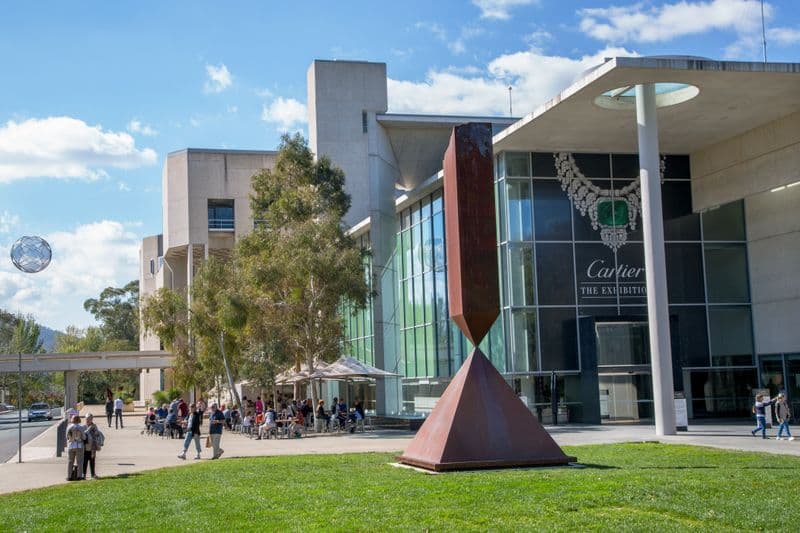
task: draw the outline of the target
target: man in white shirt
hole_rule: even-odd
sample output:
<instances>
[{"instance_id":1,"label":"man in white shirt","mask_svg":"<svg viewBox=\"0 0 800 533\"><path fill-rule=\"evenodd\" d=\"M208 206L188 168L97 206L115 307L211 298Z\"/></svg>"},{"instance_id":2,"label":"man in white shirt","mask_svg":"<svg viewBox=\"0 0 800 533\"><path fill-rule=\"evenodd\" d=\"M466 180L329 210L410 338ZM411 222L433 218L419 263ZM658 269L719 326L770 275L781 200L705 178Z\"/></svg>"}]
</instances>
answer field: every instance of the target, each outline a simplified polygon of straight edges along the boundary
<instances>
[{"instance_id":1,"label":"man in white shirt","mask_svg":"<svg viewBox=\"0 0 800 533\"><path fill-rule=\"evenodd\" d=\"M117 397L114 402L115 424L115 429L119 429L124 427L123 422L122 414L124 403L121 397Z\"/></svg>"},{"instance_id":2,"label":"man in white shirt","mask_svg":"<svg viewBox=\"0 0 800 533\"><path fill-rule=\"evenodd\" d=\"M80 417L75 414L66 430L68 456L67 471L67 481L83 479L83 465L84 443L85 428L80 423ZM74 478L72 472L73 464L76 468L76 474Z\"/></svg>"}]
</instances>

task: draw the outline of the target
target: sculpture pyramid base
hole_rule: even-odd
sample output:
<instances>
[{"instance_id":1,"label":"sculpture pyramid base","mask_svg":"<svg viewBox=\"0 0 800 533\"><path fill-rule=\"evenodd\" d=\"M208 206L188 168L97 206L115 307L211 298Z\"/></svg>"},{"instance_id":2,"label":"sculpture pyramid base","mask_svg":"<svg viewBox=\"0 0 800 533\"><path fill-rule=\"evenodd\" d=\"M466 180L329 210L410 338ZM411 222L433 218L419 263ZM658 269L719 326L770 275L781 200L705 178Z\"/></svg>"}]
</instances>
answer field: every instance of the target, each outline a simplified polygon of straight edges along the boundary
<instances>
[{"instance_id":1,"label":"sculpture pyramid base","mask_svg":"<svg viewBox=\"0 0 800 533\"><path fill-rule=\"evenodd\" d=\"M470 469L565 465L576 460L563 452L529 409L525 406L482 352L476 348L462 366L402 456L398 457L400 463L435 471L464 470Z\"/></svg>"}]
</instances>

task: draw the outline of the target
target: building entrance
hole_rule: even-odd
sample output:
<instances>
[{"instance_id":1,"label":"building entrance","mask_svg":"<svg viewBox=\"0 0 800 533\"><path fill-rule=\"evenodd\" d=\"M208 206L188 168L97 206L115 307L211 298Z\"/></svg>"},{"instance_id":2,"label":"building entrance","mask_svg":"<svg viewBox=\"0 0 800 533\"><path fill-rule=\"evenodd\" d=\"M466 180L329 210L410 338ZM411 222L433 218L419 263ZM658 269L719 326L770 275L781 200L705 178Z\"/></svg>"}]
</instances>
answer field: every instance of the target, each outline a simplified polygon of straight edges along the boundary
<instances>
[{"instance_id":1,"label":"building entrance","mask_svg":"<svg viewBox=\"0 0 800 533\"><path fill-rule=\"evenodd\" d=\"M800 413L800 354L773 354L759 356L760 383L761 387L770 391L770 396L774 398L779 392L783 392L787 395L792 406L792 413Z\"/></svg>"},{"instance_id":2,"label":"building entrance","mask_svg":"<svg viewBox=\"0 0 800 533\"><path fill-rule=\"evenodd\" d=\"M652 418L653 412L652 386L647 321L623 321L595 322L601 419L605 421L635 421Z\"/></svg>"}]
</instances>

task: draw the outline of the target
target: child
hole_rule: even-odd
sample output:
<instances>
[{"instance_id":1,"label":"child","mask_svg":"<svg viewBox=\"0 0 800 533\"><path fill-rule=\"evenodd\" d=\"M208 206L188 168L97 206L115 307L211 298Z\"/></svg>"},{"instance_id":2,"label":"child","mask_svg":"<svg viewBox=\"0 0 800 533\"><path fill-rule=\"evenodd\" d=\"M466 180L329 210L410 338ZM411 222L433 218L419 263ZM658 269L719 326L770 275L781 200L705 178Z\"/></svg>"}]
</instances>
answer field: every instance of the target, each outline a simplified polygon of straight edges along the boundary
<instances>
[{"instance_id":1,"label":"child","mask_svg":"<svg viewBox=\"0 0 800 533\"><path fill-rule=\"evenodd\" d=\"M754 438L758 431L761 431L762 439L766 439L766 407L773 405L777 401L777 397L768 402L764 402L764 394L757 394L755 403L753 407L753 412L756 416L757 423L757 427L751 431L751 434Z\"/></svg>"}]
</instances>

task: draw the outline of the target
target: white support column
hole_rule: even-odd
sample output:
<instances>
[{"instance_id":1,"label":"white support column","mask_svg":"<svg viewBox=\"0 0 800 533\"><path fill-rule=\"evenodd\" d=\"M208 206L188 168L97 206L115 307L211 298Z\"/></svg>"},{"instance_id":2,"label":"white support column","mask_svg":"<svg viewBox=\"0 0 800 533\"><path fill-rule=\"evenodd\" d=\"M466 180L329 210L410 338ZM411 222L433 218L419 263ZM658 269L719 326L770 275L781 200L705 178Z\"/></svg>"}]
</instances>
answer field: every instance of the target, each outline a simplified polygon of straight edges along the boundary
<instances>
[{"instance_id":1,"label":"white support column","mask_svg":"<svg viewBox=\"0 0 800 533\"><path fill-rule=\"evenodd\" d=\"M79 371L64 371L64 384L65 394L64 413L78 402L78 391Z\"/></svg>"},{"instance_id":2,"label":"white support column","mask_svg":"<svg viewBox=\"0 0 800 533\"><path fill-rule=\"evenodd\" d=\"M674 406L674 393L669 320L661 191L657 114L655 85L651 83L635 87L642 202L642 226L643 230L647 293L649 336L651 359L656 436L676 434Z\"/></svg>"}]
</instances>

